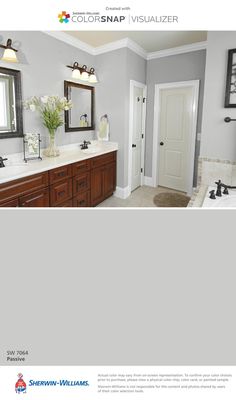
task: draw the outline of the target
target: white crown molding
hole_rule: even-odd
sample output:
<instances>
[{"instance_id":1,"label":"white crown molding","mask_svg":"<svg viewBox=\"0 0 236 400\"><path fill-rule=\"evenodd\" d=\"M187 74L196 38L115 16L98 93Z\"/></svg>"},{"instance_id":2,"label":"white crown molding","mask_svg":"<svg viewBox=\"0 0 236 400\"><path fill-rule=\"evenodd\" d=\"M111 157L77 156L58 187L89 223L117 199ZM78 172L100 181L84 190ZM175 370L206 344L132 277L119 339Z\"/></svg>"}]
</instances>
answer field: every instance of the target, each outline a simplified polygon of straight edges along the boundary
<instances>
[{"instance_id":1,"label":"white crown molding","mask_svg":"<svg viewBox=\"0 0 236 400\"><path fill-rule=\"evenodd\" d=\"M54 38L64 42L81 50L86 52L91 55L98 55L102 54L123 48L128 48L146 60L150 60L163 57L186 53L194 51L202 50L207 48L207 42L205 41L177 47L154 52L147 53L142 47L132 40L128 38L126 38L116 41L97 47L93 47L82 41L76 38L71 36L64 32L58 31L44 31L42 32Z\"/></svg>"},{"instance_id":2,"label":"white crown molding","mask_svg":"<svg viewBox=\"0 0 236 400\"><path fill-rule=\"evenodd\" d=\"M59 31L44 31L42 32L52 37L61 41L65 42L65 43L77 48L90 54L90 55L94 55L94 47L89 45L82 41L63 32Z\"/></svg>"},{"instance_id":3,"label":"white crown molding","mask_svg":"<svg viewBox=\"0 0 236 400\"><path fill-rule=\"evenodd\" d=\"M96 47L94 47L94 54L97 55L103 54L108 52L113 51L118 49L127 47L127 44L128 38L125 38L120 40L108 43L104 45Z\"/></svg>"},{"instance_id":4,"label":"white crown molding","mask_svg":"<svg viewBox=\"0 0 236 400\"><path fill-rule=\"evenodd\" d=\"M174 55L186 53L194 51L202 50L207 48L207 41L203 41L205 42L198 42L191 44L163 50L154 52L151 52L147 54L147 60L151 60L153 59L165 57Z\"/></svg>"},{"instance_id":5,"label":"white crown molding","mask_svg":"<svg viewBox=\"0 0 236 400\"><path fill-rule=\"evenodd\" d=\"M116 50L122 48L128 48L137 54L145 59L147 59L147 52L140 46L132 40L128 38L124 38L124 39L119 40L94 48L94 54L97 55Z\"/></svg>"}]
</instances>

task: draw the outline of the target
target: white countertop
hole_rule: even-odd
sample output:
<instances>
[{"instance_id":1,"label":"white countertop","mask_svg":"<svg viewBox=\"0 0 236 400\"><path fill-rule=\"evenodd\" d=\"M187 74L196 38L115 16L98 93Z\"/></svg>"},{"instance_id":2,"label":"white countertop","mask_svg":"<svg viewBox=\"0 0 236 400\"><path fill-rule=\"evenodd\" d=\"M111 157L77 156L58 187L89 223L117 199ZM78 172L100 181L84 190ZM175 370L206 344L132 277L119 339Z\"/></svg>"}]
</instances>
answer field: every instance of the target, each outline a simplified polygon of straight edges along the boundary
<instances>
[{"instance_id":1,"label":"white countertop","mask_svg":"<svg viewBox=\"0 0 236 400\"><path fill-rule=\"evenodd\" d=\"M0 184L43 172L65 165L88 159L104 154L114 151L118 151L118 144L113 142L105 142L91 141L91 145L88 145L89 149L93 152L89 153L84 152L80 148L80 144L78 143L76 144L58 147L60 151L60 155L57 157L44 157L42 148L42 160L32 160L25 163L23 159L23 153L21 153L10 155L4 155L8 160L4 162L5 166L6 167L0 168Z\"/></svg>"}]
</instances>

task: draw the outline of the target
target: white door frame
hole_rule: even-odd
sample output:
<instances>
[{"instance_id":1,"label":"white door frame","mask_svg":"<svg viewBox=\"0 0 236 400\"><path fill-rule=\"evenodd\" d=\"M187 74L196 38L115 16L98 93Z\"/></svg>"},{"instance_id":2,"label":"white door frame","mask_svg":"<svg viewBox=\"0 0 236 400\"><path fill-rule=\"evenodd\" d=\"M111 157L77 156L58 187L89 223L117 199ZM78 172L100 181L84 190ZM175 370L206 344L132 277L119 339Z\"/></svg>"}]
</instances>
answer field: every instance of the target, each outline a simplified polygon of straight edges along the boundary
<instances>
[{"instance_id":1,"label":"white door frame","mask_svg":"<svg viewBox=\"0 0 236 400\"><path fill-rule=\"evenodd\" d=\"M132 147L133 125L133 119L134 103L133 99L134 87L138 87L144 89L144 95L145 99L147 99L147 86L144 84L140 82L134 80L130 80L130 92L129 115L129 125L128 148L128 190L127 197L131 194L132 174ZM145 132L146 122L146 100L143 104L143 110L142 131L143 137L142 141L141 156L141 167L143 172L141 174L141 186L143 185L144 179L144 168L145 146L145 136L146 130Z\"/></svg>"},{"instance_id":2,"label":"white door frame","mask_svg":"<svg viewBox=\"0 0 236 400\"><path fill-rule=\"evenodd\" d=\"M190 147L189 157L188 164L187 191L188 195L192 196L193 185L194 163L195 145L196 139L198 107L199 87L199 80L189 80L191 81L173 82L161 84L156 84L155 87L154 113L153 139L153 148L152 167L153 185L154 187L158 186L158 182L159 152L158 140L160 135L159 123L160 119L160 93L161 89L177 88L184 87L191 87L194 89L193 110L193 114L191 130Z\"/></svg>"}]
</instances>

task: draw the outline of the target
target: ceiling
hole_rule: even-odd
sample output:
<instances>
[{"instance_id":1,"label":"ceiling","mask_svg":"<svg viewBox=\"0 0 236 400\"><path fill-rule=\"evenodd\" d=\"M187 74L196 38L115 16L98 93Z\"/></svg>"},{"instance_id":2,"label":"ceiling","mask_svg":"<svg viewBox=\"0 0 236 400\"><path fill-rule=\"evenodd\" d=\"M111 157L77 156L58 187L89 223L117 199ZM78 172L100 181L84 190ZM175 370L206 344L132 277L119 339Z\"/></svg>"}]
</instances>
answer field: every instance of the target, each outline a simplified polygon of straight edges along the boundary
<instances>
[{"instance_id":1,"label":"ceiling","mask_svg":"<svg viewBox=\"0 0 236 400\"><path fill-rule=\"evenodd\" d=\"M154 52L162 50L190 44L207 40L207 31L81 31L67 31L65 33L84 42L89 45L95 47L95 48L121 39L128 38L134 41L140 46L147 52Z\"/></svg>"}]
</instances>

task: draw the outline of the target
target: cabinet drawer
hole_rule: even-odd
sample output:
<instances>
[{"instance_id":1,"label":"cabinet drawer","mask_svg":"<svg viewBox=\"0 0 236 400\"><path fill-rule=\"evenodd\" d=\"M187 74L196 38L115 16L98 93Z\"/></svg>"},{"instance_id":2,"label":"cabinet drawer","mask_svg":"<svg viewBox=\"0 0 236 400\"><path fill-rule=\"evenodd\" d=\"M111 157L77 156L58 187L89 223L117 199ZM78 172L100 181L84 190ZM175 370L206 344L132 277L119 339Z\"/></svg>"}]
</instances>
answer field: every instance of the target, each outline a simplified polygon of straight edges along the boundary
<instances>
[{"instance_id":1,"label":"cabinet drawer","mask_svg":"<svg viewBox=\"0 0 236 400\"><path fill-rule=\"evenodd\" d=\"M49 180L50 184L52 184L60 181L70 177L72 176L72 166L70 165L66 165L49 171Z\"/></svg>"},{"instance_id":2,"label":"cabinet drawer","mask_svg":"<svg viewBox=\"0 0 236 400\"><path fill-rule=\"evenodd\" d=\"M18 207L19 205L17 197L16 199L11 200L7 202L2 203L0 206L1 207Z\"/></svg>"},{"instance_id":3,"label":"cabinet drawer","mask_svg":"<svg viewBox=\"0 0 236 400\"><path fill-rule=\"evenodd\" d=\"M80 194L73 198L73 207L90 207L90 191L88 191L81 194Z\"/></svg>"},{"instance_id":4,"label":"cabinet drawer","mask_svg":"<svg viewBox=\"0 0 236 400\"><path fill-rule=\"evenodd\" d=\"M73 164L73 176L78 175L82 173L84 173L90 170L91 166L90 164L90 160L83 160L85 161L81 161L77 163Z\"/></svg>"},{"instance_id":5,"label":"cabinet drawer","mask_svg":"<svg viewBox=\"0 0 236 400\"><path fill-rule=\"evenodd\" d=\"M73 202L71 198L69 201L68 199L65 203L64 201L63 203L58 205L58 207L73 207Z\"/></svg>"},{"instance_id":6,"label":"cabinet drawer","mask_svg":"<svg viewBox=\"0 0 236 400\"><path fill-rule=\"evenodd\" d=\"M90 189L90 173L86 173L82 175L79 175L73 178L73 196L74 196Z\"/></svg>"},{"instance_id":7,"label":"cabinet drawer","mask_svg":"<svg viewBox=\"0 0 236 400\"><path fill-rule=\"evenodd\" d=\"M72 178L71 178L52 185L50 188L50 202L51 206L55 206L68 200L71 198L72 198Z\"/></svg>"},{"instance_id":8,"label":"cabinet drawer","mask_svg":"<svg viewBox=\"0 0 236 400\"><path fill-rule=\"evenodd\" d=\"M28 194L38 189L42 189L48 186L48 172L44 172L46 173L37 174L27 177L16 180L6 183L0 185L0 204L12 199L18 197L22 195Z\"/></svg>"},{"instance_id":9,"label":"cabinet drawer","mask_svg":"<svg viewBox=\"0 0 236 400\"><path fill-rule=\"evenodd\" d=\"M116 160L116 152L112 152L110 153L96 157L94 157L91 161L91 167L94 168L98 167L105 164L112 162Z\"/></svg>"},{"instance_id":10,"label":"cabinet drawer","mask_svg":"<svg viewBox=\"0 0 236 400\"><path fill-rule=\"evenodd\" d=\"M48 189L44 189L39 191L38 191L25 196L20 197L19 202L20 207L49 207L49 193Z\"/></svg>"}]
</instances>

